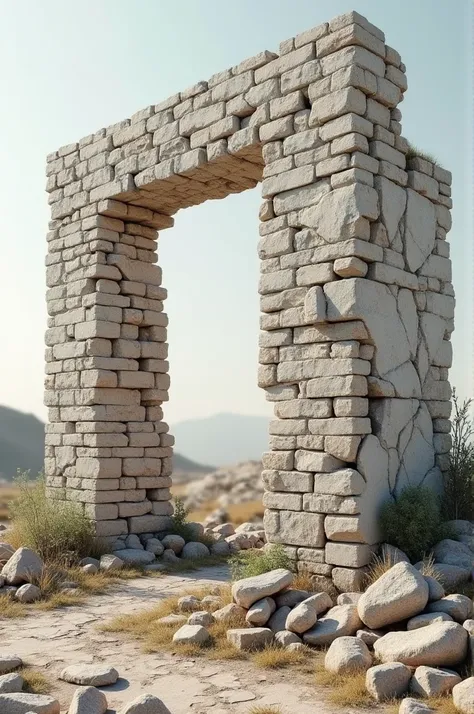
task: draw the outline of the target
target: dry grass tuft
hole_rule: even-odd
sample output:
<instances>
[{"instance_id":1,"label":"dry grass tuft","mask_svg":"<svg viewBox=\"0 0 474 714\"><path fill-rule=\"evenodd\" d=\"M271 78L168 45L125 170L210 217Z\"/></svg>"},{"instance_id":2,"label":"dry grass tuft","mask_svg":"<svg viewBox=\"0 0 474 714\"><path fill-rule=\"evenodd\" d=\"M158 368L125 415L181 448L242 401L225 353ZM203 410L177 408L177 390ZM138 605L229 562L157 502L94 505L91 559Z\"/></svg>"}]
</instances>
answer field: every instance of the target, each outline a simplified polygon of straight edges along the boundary
<instances>
[{"instance_id":1,"label":"dry grass tuft","mask_svg":"<svg viewBox=\"0 0 474 714\"><path fill-rule=\"evenodd\" d=\"M14 601L10 596L6 595L0 595L0 619L10 619L24 617L27 615L27 608L24 604Z\"/></svg>"},{"instance_id":2,"label":"dry grass tuft","mask_svg":"<svg viewBox=\"0 0 474 714\"><path fill-rule=\"evenodd\" d=\"M353 674L336 674L326 671L322 665L319 665L316 670L315 679L317 684L324 687L331 688L327 698L333 703L342 707L348 706L357 707L375 707L376 705L374 701L367 691L365 685L366 675L365 671L358 672Z\"/></svg>"},{"instance_id":3,"label":"dry grass tuft","mask_svg":"<svg viewBox=\"0 0 474 714\"><path fill-rule=\"evenodd\" d=\"M248 714L283 714L281 708L277 706L267 705L261 706L253 706L248 712Z\"/></svg>"},{"instance_id":4,"label":"dry grass tuft","mask_svg":"<svg viewBox=\"0 0 474 714\"><path fill-rule=\"evenodd\" d=\"M25 683L23 689L25 692L37 694L48 694L52 691L53 685L51 681L40 671L27 667L23 667L18 672L23 678Z\"/></svg>"},{"instance_id":5,"label":"dry grass tuft","mask_svg":"<svg viewBox=\"0 0 474 714\"><path fill-rule=\"evenodd\" d=\"M309 592L319 592L320 589L311 577L309 573L304 572L295 574L291 587L293 589L305 590Z\"/></svg>"},{"instance_id":6,"label":"dry grass tuft","mask_svg":"<svg viewBox=\"0 0 474 714\"><path fill-rule=\"evenodd\" d=\"M455 706L452 699L452 695L449 695L445 697L440 697L423 700L423 702L440 714L459 714L459 710Z\"/></svg>"},{"instance_id":7,"label":"dry grass tuft","mask_svg":"<svg viewBox=\"0 0 474 714\"><path fill-rule=\"evenodd\" d=\"M429 576L441 583L441 576L439 570L436 569L435 560L433 554L431 554L424 558L422 564L420 571L424 576Z\"/></svg>"},{"instance_id":8,"label":"dry grass tuft","mask_svg":"<svg viewBox=\"0 0 474 714\"><path fill-rule=\"evenodd\" d=\"M302 664L305 660L306 656L304 652L287 650L273 645L269 645L262 650L254 653L251 658L254 664L265 669L279 669Z\"/></svg>"},{"instance_id":9,"label":"dry grass tuft","mask_svg":"<svg viewBox=\"0 0 474 714\"><path fill-rule=\"evenodd\" d=\"M395 565L397 561L389 554L385 554L382 556L375 555L370 565L366 575L365 584L367 588L374 583Z\"/></svg>"}]
</instances>

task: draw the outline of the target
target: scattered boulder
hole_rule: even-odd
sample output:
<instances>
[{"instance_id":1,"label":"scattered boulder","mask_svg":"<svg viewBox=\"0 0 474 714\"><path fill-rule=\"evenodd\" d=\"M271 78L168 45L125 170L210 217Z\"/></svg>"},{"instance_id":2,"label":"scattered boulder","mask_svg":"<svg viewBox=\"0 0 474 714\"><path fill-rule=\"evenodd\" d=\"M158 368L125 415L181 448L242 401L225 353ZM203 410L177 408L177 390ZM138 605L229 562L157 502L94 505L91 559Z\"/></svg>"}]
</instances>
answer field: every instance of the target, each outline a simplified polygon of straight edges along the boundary
<instances>
[{"instance_id":1,"label":"scattered boulder","mask_svg":"<svg viewBox=\"0 0 474 714\"><path fill-rule=\"evenodd\" d=\"M108 571L119 570L123 568L124 562L121 558L111 554L106 554L101 556L100 561L100 570Z\"/></svg>"},{"instance_id":2,"label":"scattered boulder","mask_svg":"<svg viewBox=\"0 0 474 714\"><path fill-rule=\"evenodd\" d=\"M394 662L390 662L368 668L366 675L366 689L377 702L380 702L403 696L408 690L411 677L411 669L402 663Z\"/></svg>"},{"instance_id":3,"label":"scattered boulder","mask_svg":"<svg viewBox=\"0 0 474 714\"><path fill-rule=\"evenodd\" d=\"M163 553L165 548L160 540L156 538L152 538L147 540L146 545L146 551L150 552L156 556L161 556Z\"/></svg>"},{"instance_id":4,"label":"scattered boulder","mask_svg":"<svg viewBox=\"0 0 474 714\"><path fill-rule=\"evenodd\" d=\"M178 557L173 549L169 548L165 549L162 555L162 561L174 564L179 564L181 561L179 557Z\"/></svg>"},{"instance_id":5,"label":"scattered boulder","mask_svg":"<svg viewBox=\"0 0 474 714\"><path fill-rule=\"evenodd\" d=\"M22 676L16 673L10 673L6 674L0 675L0 694L3 693L21 692L23 688L24 680Z\"/></svg>"},{"instance_id":6,"label":"scattered boulder","mask_svg":"<svg viewBox=\"0 0 474 714\"><path fill-rule=\"evenodd\" d=\"M350 604L357 605L363 593L357 592L348 592L346 593L342 593L338 596L337 601L337 605L343 605Z\"/></svg>"},{"instance_id":7,"label":"scattered boulder","mask_svg":"<svg viewBox=\"0 0 474 714\"><path fill-rule=\"evenodd\" d=\"M227 555L231 553L230 545L224 540L213 543L211 546L210 551L212 555Z\"/></svg>"},{"instance_id":8,"label":"scattered boulder","mask_svg":"<svg viewBox=\"0 0 474 714\"><path fill-rule=\"evenodd\" d=\"M197 541L195 542L192 541L185 544L181 552L181 557L187 559L196 559L210 556L210 552L207 546L203 543Z\"/></svg>"},{"instance_id":9,"label":"scattered boulder","mask_svg":"<svg viewBox=\"0 0 474 714\"><path fill-rule=\"evenodd\" d=\"M286 630L286 624L287 618L291 610L288 606L284 606L277 609L271 617L267 623L269 628L275 633L281 631Z\"/></svg>"},{"instance_id":10,"label":"scattered boulder","mask_svg":"<svg viewBox=\"0 0 474 714\"><path fill-rule=\"evenodd\" d=\"M126 549L143 550L143 545L138 535L134 534L129 534L125 539L125 543Z\"/></svg>"},{"instance_id":11,"label":"scattered boulder","mask_svg":"<svg viewBox=\"0 0 474 714\"><path fill-rule=\"evenodd\" d=\"M453 622L441 622L407 632L390 632L376 642L374 646L375 655L383 662L399 661L407 665L416 667L422 665L438 667L455 666L464 660L467 654L468 632L460 625Z\"/></svg>"},{"instance_id":12,"label":"scattered boulder","mask_svg":"<svg viewBox=\"0 0 474 714\"><path fill-rule=\"evenodd\" d=\"M36 694L21 692L7 693L0 694L0 713L5 714L60 714L60 705L58 701L52 697L47 695Z\"/></svg>"},{"instance_id":13,"label":"scattered boulder","mask_svg":"<svg viewBox=\"0 0 474 714\"><path fill-rule=\"evenodd\" d=\"M377 640L384 636L385 632L381 630L371 630L367 628L364 628L356 631L356 636L364 642L369 648L373 648L374 645Z\"/></svg>"},{"instance_id":14,"label":"scattered boulder","mask_svg":"<svg viewBox=\"0 0 474 714\"><path fill-rule=\"evenodd\" d=\"M333 602L331 598L327 592L320 592L309 596L304 602L311 606L316 612L318 616L333 607Z\"/></svg>"},{"instance_id":15,"label":"scattered boulder","mask_svg":"<svg viewBox=\"0 0 474 714\"><path fill-rule=\"evenodd\" d=\"M154 561L155 557L152 552L146 551L142 548L140 549L128 548L114 553L115 556L120 558L124 563L134 565L145 565L150 563Z\"/></svg>"},{"instance_id":16,"label":"scattered boulder","mask_svg":"<svg viewBox=\"0 0 474 714\"><path fill-rule=\"evenodd\" d=\"M15 550L9 543L4 542L0 542L0 562L3 563L7 562L11 557L14 554Z\"/></svg>"},{"instance_id":17,"label":"scattered boulder","mask_svg":"<svg viewBox=\"0 0 474 714\"><path fill-rule=\"evenodd\" d=\"M187 621L187 624L192 625L199 625L203 627L207 627L214 623L215 619L213 615L205 610L201 611L197 611L190 615Z\"/></svg>"},{"instance_id":18,"label":"scattered boulder","mask_svg":"<svg viewBox=\"0 0 474 714\"><path fill-rule=\"evenodd\" d=\"M120 710L119 714L171 714L171 713L164 703L156 696L149 694L143 694L125 706Z\"/></svg>"},{"instance_id":19,"label":"scattered boulder","mask_svg":"<svg viewBox=\"0 0 474 714\"><path fill-rule=\"evenodd\" d=\"M453 687L463 680L456 672L450 670L425 666L418 666L412 677L410 688L413 693L425 697L437 697L445 695L452 691Z\"/></svg>"},{"instance_id":20,"label":"scattered boulder","mask_svg":"<svg viewBox=\"0 0 474 714\"><path fill-rule=\"evenodd\" d=\"M244 608L239 606L234 603L231 603L213 612L214 618L218 621L230 622L237 620L244 620L247 612Z\"/></svg>"},{"instance_id":21,"label":"scattered boulder","mask_svg":"<svg viewBox=\"0 0 474 714\"><path fill-rule=\"evenodd\" d=\"M14 596L17 601L24 603L29 603L37 601L41 598L41 592L40 588L35 585L31 584L24 584L18 588Z\"/></svg>"},{"instance_id":22,"label":"scattered boulder","mask_svg":"<svg viewBox=\"0 0 474 714\"><path fill-rule=\"evenodd\" d=\"M76 690L73 695L68 711L68 714L105 714L107 710L107 701L104 693L92 686L87 686Z\"/></svg>"},{"instance_id":23,"label":"scattered boulder","mask_svg":"<svg viewBox=\"0 0 474 714\"><path fill-rule=\"evenodd\" d=\"M256 576L239 580L234 583L232 587L232 595L235 602L244 607L248 608L255 602L265 597L270 596L291 585L293 578L291 571L284 569L278 569Z\"/></svg>"},{"instance_id":24,"label":"scattered boulder","mask_svg":"<svg viewBox=\"0 0 474 714\"><path fill-rule=\"evenodd\" d=\"M99 569L100 565L100 560L91 557L87 557L80 560L79 565L81 567L92 565Z\"/></svg>"},{"instance_id":25,"label":"scattered boulder","mask_svg":"<svg viewBox=\"0 0 474 714\"><path fill-rule=\"evenodd\" d=\"M429 706L418 700L413 698L406 698L401 702L399 710L399 714L428 714L433 712L434 710L429 707Z\"/></svg>"},{"instance_id":26,"label":"scattered boulder","mask_svg":"<svg viewBox=\"0 0 474 714\"><path fill-rule=\"evenodd\" d=\"M474 714L474 677L470 677L455 685L452 691L454 704L461 714Z\"/></svg>"},{"instance_id":27,"label":"scattered boulder","mask_svg":"<svg viewBox=\"0 0 474 714\"><path fill-rule=\"evenodd\" d=\"M394 565L400 562L410 563L410 560L406 554L400 549L392 545L386 543L381 545L381 558L385 561L390 563Z\"/></svg>"},{"instance_id":28,"label":"scattered boulder","mask_svg":"<svg viewBox=\"0 0 474 714\"><path fill-rule=\"evenodd\" d=\"M249 609L245 618L248 623L254 626L265 626L273 613L276 609L275 601L271 597L267 597L255 602Z\"/></svg>"},{"instance_id":29,"label":"scattered boulder","mask_svg":"<svg viewBox=\"0 0 474 714\"><path fill-rule=\"evenodd\" d=\"M286 629L292 632L301 634L313 627L317 620L317 611L306 599L290 611L286 619Z\"/></svg>"},{"instance_id":30,"label":"scattered boulder","mask_svg":"<svg viewBox=\"0 0 474 714\"><path fill-rule=\"evenodd\" d=\"M163 625L182 625L188 622L188 618L184 615L180 615L171 613L173 614L159 618L156 622Z\"/></svg>"},{"instance_id":31,"label":"scattered boulder","mask_svg":"<svg viewBox=\"0 0 474 714\"><path fill-rule=\"evenodd\" d=\"M436 562L445 564L457 566L462 568L471 569L473 565L473 553L467 545L461 542L449 539L444 539L437 544L434 549L434 555Z\"/></svg>"},{"instance_id":32,"label":"scattered boulder","mask_svg":"<svg viewBox=\"0 0 474 714\"><path fill-rule=\"evenodd\" d=\"M109 665L102 663L97 663L93 664L83 664L71 665L64 669L58 677L67 682L75 684L95 687L104 686L115 684L119 676L117 670Z\"/></svg>"},{"instance_id":33,"label":"scattered boulder","mask_svg":"<svg viewBox=\"0 0 474 714\"><path fill-rule=\"evenodd\" d=\"M235 529L232 523L226 522L227 523L220 524L211 529L213 532L222 536L225 537L231 536L235 533Z\"/></svg>"},{"instance_id":34,"label":"scattered boulder","mask_svg":"<svg viewBox=\"0 0 474 714\"><path fill-rule=\"evenodd\" d=\"M217 595L210 595L212 594L202 597L201 604L210 609L214 611L222 607L222 598Z\"/></svg>"},{"instance_id":35,"label":"scattered boulder","mask_svg":"<svg viewBox=\"0 0 474 714\"><path fill-rule=\"evenodd\" d=\"M21 658L16 655L0 655L0 674L5 674L9 673L18 668L22 666L23 663Z\"/></svg>"},{"instance_id":36,"label":"scattered boulder","mask_svg":"<svg viewBox=\"0 0 474 714\"><path fill-rule=\"evenodd\" d=\"M436 563L435 568L438 575L438 579L445 589L452 591L469 581L471 577L471 570L466 568L460 567L455 565L451 565L443 563Z\"/></svg>"},{"instance_id":37,"label":"scattered boulder","mask_svg":"<svg viewBox=\"0 0 474 714\"><path fill-rule=\"evenodd\" d=\"M429 602L439 600L445 596L445 591L442 585L438 580L431 576L424 575L425 581L427 582L429 589Z\"/></svg>"},{"instance_id":38,"label":"scattered boulder","mask_svg":"<svg viewBox=\"0 0 474 714\"><path fill-rule=\"evenodd\" d=\"M211 636L205 627L198 625L194 625L184 624L173 636L173 642L181 644L203 644L209 641Z\"/></svg>"},{"instance_id":39,"label":"scattered boulder","mask_svg":"<svg viewBox=\"0 0 474 714\"><path fill-rule=\"evenodd\" d=\"M321 618L316 623L313 628L304 633L303 640L306 644L317 646L329 645L336 639L343 636L353 636L363 626L358 613L357 607L353 605L334 606Z\"/></svg>"},{"instance_id":40,"label":"scattered boulder","mask_svg":"<svg viewBox=\"0 0 474 714\"><path fill-rule=\"evenodd\" d=\"M268 628L256 627L254 628L243 628L229 629L227 632L227 640L237 648L237 649L249 651L262 649L273 641L273 632Z\"/></svg>"},{"instance_id":41,"label":"scattered boulder","mask_svg":"<svg viewBox=\"0 0 474 714\"><path fill-rule=\"evenodd\" d=\"M82 566L82 570L87 573L90 574L96 574L99 570L97 566L93 564L87 564Z\"/></svg>"},{"instance_id":42,"label":"scattered boulder","mask_svg":"<svg viewBox=\"0 0 474 714\"><path fill-rule=\"evenodd\" d=\"M463 622L471 617L472 613L473 604L471 599L461 594L452 594L429 604L425 610L429 613L446 613L454 620L462 624Z\"/></svg>"},{"instance_id":43,"label":"scattered boulder","mask_svg":"<svg viewBox=\"0 0 474 714\"><path fill-rule=\"evenodd\" d=\"M360 618L370 629L376 629L411 617L421 612L425 607L428 601L429 587L421 573L408 563L400 562L385 573L363 593L358 603L357 607Z\"/></svg>"},{"instance_id":44,"label":"scattered boulder","mask_svg":"<svg viewBox=\"0 0 474 714\"><path fill-rule=\"evenodd\" d=\"M179 612L193 612L198 611L201 606L201 601L196 596L189 595L179 598L177 605Z\"/></svg>"},{"instance_id":45,"label":"scattered boulder","mask_svg":"<svg viewBox=\"0 0 474 714\"><path fill-rule=\"evenodd\" d=\"M407 627L406 627L408 631L425 627L434 623L438 622L442 622L453 621L452 617L444 612L435 612L433 613L424 613L420 615L414 617L407 621Z\"/></svg>"},{"instance_id":46,"label":"scattered boulder","mask_svg":"<svg viewBox=\"0 0 474 714\"><path fill-rule=\"evenodd\" d=\"M183 549L186 544L184 538L178 535L171 534L166 536L162 539L162 543L165 550L170 549L177 555L179 555Z\"/></svg>"},{"instance_id":47,"label":"scattered boulder","mask_svg":"<svg viewBox=\"0 0 474 714\"><path fill-rule=\"evenodd\" d=\"M346 674L366 670L372 665L372 657L367 647L363 641L356 637L342 636L332 642L325 656L325 670L339 674Z\"/></svg>"},{"instance_id":48,"label":"scattered boulder","mask_svg":"<svg viewBox=\"0 0 474 714\"><path fill-rule=\"evenodd\" d=\"M303 590L293 589L289 588L284 590L274 597L277 608L287 606L291 608L297 605L304 600L310 597L311 593L307 591Z\"/></svg>"},{"instance_id":49,"label":"scattered boulder","mask_svg":"<svg viewBox=\"0 0 474 714\"><path fill-rule=\"evenodd\" d=\"M292 644L302 644L302 640L296 633L290 632L286 630L275 632L274 637L274 642L282 647L287 648Z\"/></svg>"},{"instance_id":50,"label":"scattered boulder","mask_svg":"<svg viewBox=\"0 0 474 714\"><path fill-rule=\"evenodd\" d=\"M20 585L24 583L28 583L33 579L40 577L43 569L43 562L35 552L28 548L22 548L15 551L3 567L1 573L4 577L7 584L12 585Z\"/></svg>"}]
</instances>

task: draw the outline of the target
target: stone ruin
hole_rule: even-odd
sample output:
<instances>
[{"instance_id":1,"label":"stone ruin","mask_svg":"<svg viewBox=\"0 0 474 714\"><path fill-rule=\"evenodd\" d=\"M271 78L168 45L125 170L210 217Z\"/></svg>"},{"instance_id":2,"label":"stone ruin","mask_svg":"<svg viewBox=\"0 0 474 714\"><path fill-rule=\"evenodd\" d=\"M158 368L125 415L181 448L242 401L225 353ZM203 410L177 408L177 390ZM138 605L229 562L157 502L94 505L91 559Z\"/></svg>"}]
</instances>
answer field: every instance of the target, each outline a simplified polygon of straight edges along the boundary
<instances>
[{"instance_id":1,"label":"stone ruin","mask_svg":"<svg viewBox=\"0 0 474 714\"><path fill-rule=\"evenodd\" d=\"M450 447L450 368L454 302L447 234L451 226L451 174L430 161L412 155L402 135L400 104L408 84L399 52L385 44L384 33L353 11L282 42L278 53L264 51L124 120L59 149L47 157L47 187L52 214L47 241L48 328L46 334L46 403L49 408L45 465L49 496L79 503L95 522L98 536L114 538L125 533L159 532L169 527L173 439L163 418L163 404L168 398L166 291L157 261L158 231L171 228L177 210L262 185L259 238L261 314L259 384L274 403L275 418L270 424L270 450L263 455L267 540L284 544L300 570L331 578L340 590L356 589L380 536L377 525L379 506L410 483L440 489Z\"/></svg>"}]
</instances>

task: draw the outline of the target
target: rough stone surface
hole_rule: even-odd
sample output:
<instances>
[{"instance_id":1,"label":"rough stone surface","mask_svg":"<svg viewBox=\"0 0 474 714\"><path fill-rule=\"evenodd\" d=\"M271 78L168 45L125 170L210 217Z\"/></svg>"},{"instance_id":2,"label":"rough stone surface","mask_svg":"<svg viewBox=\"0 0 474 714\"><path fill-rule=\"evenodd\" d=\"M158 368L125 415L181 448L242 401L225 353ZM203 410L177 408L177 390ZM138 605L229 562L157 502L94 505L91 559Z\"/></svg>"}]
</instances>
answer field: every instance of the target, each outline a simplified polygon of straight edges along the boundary
<instances>
[{"instance_id":1,"label":"rough stone surface","mask_svg":"<svg viewBox=\"0 0 474 714\"><path fill-rule=\"evenodd\" d=\"M474 714L474 677L470 677L455 685L452 691L453 693L453 702L456 708L463 714Z\"/></svg>"},{"instance_id":2,"label":"rough stone surface","mask_svg":"<svg viewBox=\"0 0 474 714\"><path fill-rule=\"evenodd\" d=\"M37 554L29 548L19 548L9 559L2 569L1 574L5 579L6 583L10 585L20 585L23 583L29 583L31 579L40 576L43 568L43 563Z\"/></svg>"},{"instance_id":3,"label":"rough stone surface","mask_svg":"<svg viewBox=\"0 0 474 714\"><path fill-rule=\"evenodd\" d=\"M416 669L411 680L410 687L412 692L418 696L427 697L437 697L445 695L452 691L453 687L462 681L460 676L454 671L425 666L419 666Z\"/></svg>"},{"instance_id":4,"label":"rough stone surface","mask_svg":"<svg viewBox=\"0 0 474 714\"><path fill-rule=\"evenodd\" d=\"M407 632L392 632L387 634L374 644L375 655L383 662L398 661L411 666L423 665L437 667L455 666L462 662L466 657L468 642L468 636L466 630L459 624L452 622L441 622Z\"/></svg>"},{"instance_id":5,"label":"rough stone surface","mask_svg":"<svg viewBox=\"0 0 474 714\"><path fill-rule=\"evenodd\" d=\"M255 628L241 629L229 629L227 632L227 640L238 649L251 651L263 649L267 645L271 644L273 637L273 633L270 629L261 627L253 627Z\"/></svg>"},{"instance_id":6,"label":"rough stone surface","mask_svg":"<svg viewBox=\"0 0 474 714\"><path fill-rule=\"evenodd\" d=\"M333 641L328 650L325 657L325 669L331 672L339 674L347 674L363 670L367 670L372 664L372 657L366 645L360 638L344 636Z\"/></svg>"},{"instance_id":7,"label":"rough stone surface","mask_svg":"<svg viewBox=\"0 0 474 714\"><path fill-rule=\"evenodd\" d=\"M249 609L246 616L246 621L254 626L264 626L268 621L276 608L275 602L271 597L267 597L255 602Z\"/></svg>"},{"instance_id":8,"label":"rough stone surface","mask_svg":"<svg viewBox=\"0 0 474 714\"><path fill-rule=\"evenodd\" d=\"M329 645L336 639L343 636L353 636L362 625L356 606L352 605L334 606L322 617L317 622L314 627L304 633L303 640L306 644L317 646Z\"/></svg>"},{"instance_id":9,"label":"rough stone surface","mask_svg":"<svg viewBox=\"0 0 474 714\"><path fill-rule=\"evenodd\" d=\"M165 705L162 700L155 696L150 694L143 694L125 706L120 710L119 714L172 714Z\"/></svg>"},{"instance_id":10,"label":"rough stone surface","mask_svg":"<svg viewBox=\"0 0 474 714\"><path fill-rule=\"evenodd\" d=\"M238 605L248 608L258 600L270 596L291 585L293 579L293 575L290 571L283 569L277 569L264 574L236 581L232 587L232 595L234 600Z\"/></svg>"},{"instance_id":11,"label":"rough stone surface","mask_svg":"<svg viewBox=\"0 0 474 714\"><path fill-rule=\"evenodd\" d=\"M181 644L201 644L210 640L210 635L206 628L200 625L195 625L187 624L178 629L173 636L173 642Z\"/></svg>"},{"instance_id":12,"label":"rough stone surface","mask_svg":"<svg viewBox=\"0 0 474 714\"><path fill-rule=\"evenodd\" d=\"M82 664L70 665L61 672L60 678L71 683L88 686L105 686L115 684L119 676L116 669L107 665L97 663L92 665Z\"/></svg>"},{"instance_id":13,"label":"rough stone surface","mask_svg":"<svg viewBox=\"0 0 474 714\"><path fill-rule=\"evenodd\" d=\"M49 695L35 694L20 692L22 693L6 693L0 694L0 711L6 714L60 714L60 706L58 701Z\"/></svg>"},{"instance_id":14,"label":"rough stone surface","mask_svg":"<svg viewBox=\"0 0 474 714\"><path fill-rule=\"evenodd\" d=\"M395 565L367 589L360 599L357 605L360 618L369 628L379 628L411 617L421 612L427 604L429 591L428 585L421 574L412 565L401 562Z\"/></svg>"},{"instance_id":15,"label":"rough stone surface","mask_svg":"<svg viewBox=\"0 0 474 714\"><path fill-rule=\"evenodd\" d=\"M15 655L0 655L0 673L1 675L9 673L18 668L22 666L22 659Z\"/></svg>"},{"instance_id":16,"label":"rough stone surface","mask_svg":"<svg viewBox=\"0 0 474 714\"><path fill-rule=\"evenodd\" d=\"M380 702L403 696L408 690L412 674L411 669L402 663L396 662L385 663L368 668L366 675L366 686L367 690L376 701Z\"/></svg>"},{"instance_id":17,"label":"rough stone surface","mask_svg":"<svg viewBox=\"0 0 474 714\"><path fill-rule=\"evenodd\" d=\"M407 697L401 703L399 709L399 714L428 714L433 712L434 710L426 704L418 699Z\"/></svg>"},{"instance_id":18,"label":"rough stone surface","mask_svg":"<svg viewBox=\"0 0 474 714\"><path fill-rule=\"evenodd\" d=\"M105 714L107 710L107 700L105 694L94 687L82 687L74 692L68 711L68 714Z\"/></svg>"},{"instance_id":19,"label":"rough stone surface","mask_svg":"<svg viewBox=\"0 0 474 714\"><path fill-rule=\"evenodd\" d=\"M22 676L16 673L6 674L0 675L0 693L6 693L21 692L24 684L24 680Z\"/></svg>"}]
</instances>

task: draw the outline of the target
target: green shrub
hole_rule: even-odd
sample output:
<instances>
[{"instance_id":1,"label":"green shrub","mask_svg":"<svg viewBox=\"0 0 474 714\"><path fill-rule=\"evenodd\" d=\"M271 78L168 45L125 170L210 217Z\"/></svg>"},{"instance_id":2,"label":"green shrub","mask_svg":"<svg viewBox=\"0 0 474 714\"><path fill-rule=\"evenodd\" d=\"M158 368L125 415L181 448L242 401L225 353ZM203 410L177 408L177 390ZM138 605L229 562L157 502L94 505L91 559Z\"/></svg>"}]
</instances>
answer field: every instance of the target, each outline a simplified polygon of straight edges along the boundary
<instances>
[{"instance_id":1,"label":"green shrub","mask_svg":"<svg viewBox=\"0 0 474 714\"><path fill-rule=\"evenodd\" d=\"M177 496L174 501L174 513L172 517L171 533L179 535L187 542L201 542L209 547L215 542L213 539L204 535L198 535L192 525L188 520L189 509L185 507L184 502Z\"/></svg>"},{"instance_id":2,"label":"green shrub","mask_svg":"<svg viewBox=\"0 0 474 714\"><path fill-rule=\"evenodd\" d=\"M83 512L80 504L53 500L47 497L44 478L40 476L36 481L30 481L27 473L17 475L16 482L20 490L18 498L10 504L12 527L10 539L16 547L24 546L31 548L47 563L69 565L97 551L97 545L93 523Z\"/></svg>"},{"instance_id":3,"label":"green shrub","mask_svg":"<svg viewBox=\"0 0 474 714\"><path fill-rule=\"evenodd\" d=\"M231 571L232 580L237 580L262 574L277 569L282 568L292 570L294 565L282 546L274 544L264 550L257 549L253 549L241 551L234 555L229 559L229 563Z\"/></svg>"},{"instance_id":4,"label":"green shrub","mask_svg":"<svg viewBox=\"0 0 474 714\"><path fill-rule=\"evenodd\" d=\"M452 537L452 533L442 521L438 499L432 491L425 487L406 487L396 500L385 504L381 512L381 525L384 541L403 550L413 563L426 557L435 544L444 538Z\"/></svg>"},{"instance_id":5,"label":"green shrub","mask_svg":"<svg viewBox=\"0 0 474 714\"><path fill-rule=\"evenodd\" d=\"M443 515L449 520L461 519L474 520L474 457L473 428L469 412L473 400L466 400L460 403L454 389L453 392L454 414L451 427L452 445L448 470L445 474L444 483Z\"/></svg>"}]
</instances>

